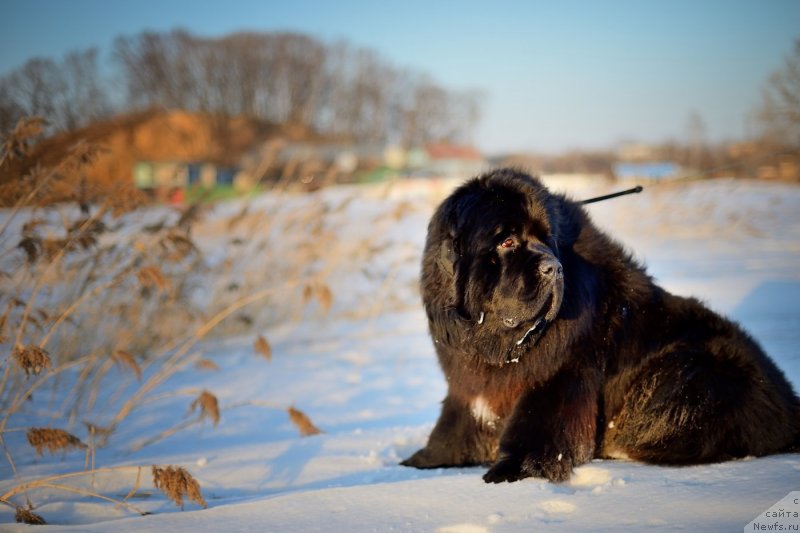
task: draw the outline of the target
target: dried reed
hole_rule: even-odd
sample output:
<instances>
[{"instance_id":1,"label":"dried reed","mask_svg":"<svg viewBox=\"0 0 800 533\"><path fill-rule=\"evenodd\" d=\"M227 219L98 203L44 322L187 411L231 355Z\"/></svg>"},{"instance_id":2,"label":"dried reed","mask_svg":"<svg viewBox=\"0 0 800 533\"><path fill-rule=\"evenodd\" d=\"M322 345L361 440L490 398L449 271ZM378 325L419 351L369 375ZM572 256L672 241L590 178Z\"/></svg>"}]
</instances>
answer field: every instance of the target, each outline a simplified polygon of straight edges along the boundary
<instances>
[{"instance_id":1,"label":"dried reed","mask_svg":"<svg viewBox=\"0 0 800 533\"><path fill-rule=\"evenodd\" d=\"M291 422L295 425L299 431L301 436L304 437L310 436L322 433L320 429L314 425L310 418L306 414L292 406L287 409Z\"/></svg>"},{"instance_id":2,"label":"dried reed","mask_svg":"<svg viewBox=\"0 0 800 533\"><path fill-rule=\"evenodd\" d=\"M48 352L36 345L28 345L26 346L18 345L13 349L12 356L20 367L24 370L27 376L34 375L38 375L42 370L51 368L52 364Z\"/></svg>"},{"instance_id":3,"label":"dried reed","mask_svg":"<svg viewBox=\"0 0 800 533\"><path fill-rule=\"evenodd\" d=\"M130 369L135 373L137 380L141 380L142 375L142 371L134 356L125 350L115 350L112 354L112 359L118 363Z\"/></svg>"},{"instance_id":4,"label":"dried reed","mask_svg":"<svg viewBox=\"0 0 800 533\"><path fill-rule=\"evenodd\" d=\"M173 224L171 216L126 238L125 223L111 224L108 217L134 203L110 198L92 216L73 219L62 213L63 224L54 231L46 216L29 220L12 242L6 235L6 249L0 252L27 262L12 281L17 285L0 320L1 329L17 329L13 358L28 376L50 370L30 384L6 365L0 384L0 395L14 399L0 424L0 442L7 422L46 380L74 366L80 368L78 382L67 398L74 403L72 418L89 416L100 390L107 391L107 375L115 364L130 369L141 382L144 369L147 377L130 396L119 396L121 407L106 428L86 423L93 468L84 473L71 473L23 483L21 479L2 499L35 488L51 488L88 495L125 506L125 502L53 481L118 469L94 469L94 452L132 411L154 398L154 388L194 361L198 368L218 370L216 363L191 352L194 346L239 309L265 299L278 305L263 306L271 315L270 320L283 319L313 300L325 314L330 312L335 295L325 280L337 269L351 269L354 256L363 265L382 250L373 242L346 243L338 239L328 216L342 212L357 196L351 196L333 207L312 194L305 209L286 209L282 202L276 202L281 215L251 211L247 203L226 225L228 232L237 232L230 244L241 254L254 249L267 254L274 249L263 231L273 226L294 240L295 246L285 248L280 261L270 261L269 268L258 267L258 275L242 275L234 253L223 264L222 272L229 276L224 298L214 299L211 316L203 323L188 305L194 269L203 259L192 238L192 227L203 213L199 205L189 206ZM89 144L79 145L53 168L30 168L27 188L12 192L15 209L0 228L0 238L22 205L40 204L49 193L45 184L59 181L61 176L76 176L96 152ZM154 484L182 508L185 496L206 508L198 483L181 467L153 467ZM220 403L211 392L193 390L192 411L199 410L198 416L144 441L144 446L209 418L216 427L220 419ZM30 428L27 439L38 453L88 447L78 438L62 430ZM8 159L24 157L33 137L37 136L37 121L19 125L16 138L7 142L0 165ZM321 433L306 414L295 407L264 405L286 411L302 437ZM266 338L259 336L254 343L254 351L270 361L272 350ZM406 215L411 207L402 205L381 217L389 222ZM289 302L280 296L297 293L302 286L303 301ZM50 286L57 286L63 296L63 301L51 302ZM52 361L45 348L51 338L59 351ZM130 498L141 484L137 473L136 483L124 500ZM7 460L17 475L11 453L6 449ZM118 387L119 394L129 394L125 387ZM250 247L254 234L261 239ZM80 358L66 353L70 347ZM40 303L34 302L43 287ZM90 389L87 401L82 388ZM278 186L289 188L288 179ZM180 320L171 319L180 310Z\"/></svg>"},{"instance_id":5,"label":"dried reed","mask_svg":"<svg viewBox=\"0 0 800 533\"><path fill-rule=\"evenodd\" d=\"M183 511L184 496L200 505L205 509L207 504L202 495L199 484L184 468L169 465L163 468L153 465L152 469L154 486L175 502Z\"/></svg>"},{"instance_id":6,"label":"dried reed","mask_svg":"<svg viewBox=\"0 0 800 533\"><path fill-rule=\"evenodd\" d=\"M303 300L305 304L313 299L317 301L325 314L329 311L333 301L333 292L327 284L320 282L314 282L316 283L306 284L303 289Z\"/></svg>"},{"instance_id":7,"label":"dried reed","mask_svg":"<svg viewBox=\"0 0 800 533\"><path fill-rule=\"evenodd\" d=\"M154 266L147 266L141 268L136 274L140 284L144 288L155 288L160 291L163 291L167 289L169 285L165 276L159 268Z\"/></svg>"},{"instance_id":8,"label":"dried reed","mask_svg":"<svg viewBox=\"0 0 800 533\"><path fill-rule=\"evenodd\" d=\"M15 521L18 523L22 523L30 525L46 525L46 521L39 515L33 512L32 507L24 508L26 507L18 506L17 505L15 513Z\"/></svg>"},{"instance_id":9,"label":"dried reed","mask_svg":"<svg viewBox=\"0 0 800 533\"><path fill-rule=\"evenodd\" d=\"M220 370L219 366L213 361L209 359L199 359L195 364L195 368L202 370L212 371L216 372Z\"/></svg>"},{"instance_id":10,"label":"dried reed","mask_svg":"<svg viewBox=\"0 0 800 533\"><path fill-rule=\"evenodd\" d=\"M19 120L15 126L14 130L8 135L3 144L3 155L0 159L0 165L4 164L8 161L13 160L18 160L24 157L28 154L32 141L37 137L42 134L47 123L45 119L41 117L26 117Z\"/></svg>"},{"instance_id":11,"label":"dried reed","mask_svg":"<svg viewBox=\"0 0 800 533\"><path fill-rule=\"evenodd\" d=\"M271 347L268 341L262 336L258 336L254 344L254 349L256 353L262 355L267 361L271 361L272 356L272 352Z\"/></svg>"},{"instance_id":12,"label":"dried reed","mask_svg":"<svg viewBox=\"0 0 800 533\"><path fill-rule=\"evenodd\" d=\"M30 445L35 448L37 455L41 455L44 449L51 453L54 453L61 450L67 450L73 448L84 449L88 448L81 440L64 430L51 428L31 428L26 433L27 439Z\"/></svg>"},{"instance_id":13,"label":"dried reed","mask_svg":"<svg viewBox=\"0 0 800 533\"><path fill-rule=\"evenodd\" d=\"M198 407L200 411L199 417L201 420L207 417L211 418L215 427L220 422L220 411L217 397L204 389L200 394L190 405L190 412L194 412Z\"/></svg>"}]
</instances>

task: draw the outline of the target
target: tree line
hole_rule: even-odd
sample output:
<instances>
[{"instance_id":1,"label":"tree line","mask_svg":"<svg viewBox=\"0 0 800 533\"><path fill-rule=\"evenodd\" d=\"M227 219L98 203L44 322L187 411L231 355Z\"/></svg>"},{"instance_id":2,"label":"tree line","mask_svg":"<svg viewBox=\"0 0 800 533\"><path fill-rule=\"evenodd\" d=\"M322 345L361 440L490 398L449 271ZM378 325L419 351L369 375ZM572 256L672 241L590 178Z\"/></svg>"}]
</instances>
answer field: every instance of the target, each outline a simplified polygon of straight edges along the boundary
<instances>
[{"instance_id":1,"label":"tree line","mask_svg":"<svg viewBox=\"0 0 800 533\"><path fill-rule=\"evenodd\" d=\"M372 50L341 41L329 44L307 35L283 32L240 32L217 38L202 37L180 30L117 37L110 53L112 69L110 75L104 75L97 48L67 53L61 60L35 58L0 78L0 131L8 132L22 116L45 116L50 124L49 133L72 130L110 115L148 108L182 109L209 113L218 117L249 116L273 123L302 125L324 134L360 142L397 143L409 146L442 140L468 143L480 117L481 94L473 90L458 91L445 88L426 73L393 65Z\"/></svg>"},{"instance_id":2,"label":"tree line","mask_svg":"<svg viewBox=\"0 0 800 533\"><path fill-rule=\"evenodd\" d=\"M792 52L784 58L782 67L773 72L765 84L762 93L762 103L756 110L756 118L763 129L762 136L768 143L779 146L788 146L800 150L800 38L795 40Z\"/></svg>"},{"instance_id":3,"label":"tree line","mask_svg":"<svg viewBox=\"0 0 800 533\"><path fill-rule=\"evenodd\" d=\"M60 59L34 58L0 78L0 135L7 133L22 116L43 116L50 122L48 133L72 130L113 114L151 108L181 109L206 112L223 118L244 115L275 123L288 123L311 127L317 132L362 142L395 143L411 146L442 140L469 142L481 115L481 94L475 90L456 91L441 86L429 74L415 70L393 66L372 49L355 47L343 41L328 44L308 35L282 32L240 32L217 38L199 37L181 29L163 33L150 32L118 37L111 48L111 74L105 75L98 48L70 52ZM751 113L758 129L756 136L771 146L800 147L800 38L780 69L764 82L761 103Z\"/></svg>"}]
</instances>

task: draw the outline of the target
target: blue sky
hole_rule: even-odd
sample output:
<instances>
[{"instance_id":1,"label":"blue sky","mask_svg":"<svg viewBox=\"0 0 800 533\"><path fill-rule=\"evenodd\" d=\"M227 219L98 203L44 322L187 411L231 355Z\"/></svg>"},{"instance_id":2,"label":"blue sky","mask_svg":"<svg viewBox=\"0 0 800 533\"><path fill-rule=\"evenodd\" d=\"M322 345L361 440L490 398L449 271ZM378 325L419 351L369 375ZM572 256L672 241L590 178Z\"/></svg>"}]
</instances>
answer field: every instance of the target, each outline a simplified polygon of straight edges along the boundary
<instances>
[{"instance_id":1,"label":"blue sky","mask_svg":"<svg viewBox=\"0 0 800 533\"><path fill-rule=\"evenodd\" d=\"M606 148L624 140L656 141L680 138L687 133L690 113L697 112L704 119L709 140L740 139L747 133L748 115L757 104L767 76L781 65L800 35L800 0L543 1L376 1L134 0L0 0L0 75L36 56L60 58L65 52L95 46L109 53L114 37L149 30L168 30L179 26L199 35L214 36L240 30L293 30L311 34L327 41L343 38L356 45L374 48L391 64L425 71L450 89L479 89L485 94L484 115L474 140L479 147L490 152L510 150L557 151L573 148Z\"/></svg>"}]
</instances>

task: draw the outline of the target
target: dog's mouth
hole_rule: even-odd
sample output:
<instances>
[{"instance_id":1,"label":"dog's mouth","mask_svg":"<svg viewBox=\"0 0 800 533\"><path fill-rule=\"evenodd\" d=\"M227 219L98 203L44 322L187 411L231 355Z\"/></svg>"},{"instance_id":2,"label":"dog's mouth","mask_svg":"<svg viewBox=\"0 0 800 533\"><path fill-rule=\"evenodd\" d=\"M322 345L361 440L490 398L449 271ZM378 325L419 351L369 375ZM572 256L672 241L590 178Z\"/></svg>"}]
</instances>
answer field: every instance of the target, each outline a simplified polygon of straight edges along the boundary
<instances>
[{"instance_id":1,"label":"dog's mouth","mask_svg":"<svg viewBox=\"0 0 800 533\"><path fill-rule=\"evenodd\" d=\"M532 322L530 326L525 329L522 327L518 328L516 340L510 345L503 361L503 364L518 363L528 350L530 346L535 345L544 334L550 323L545 317L540 317Z\"/></svg>"},{"instance_id":2,"label":"dog's mouth","mask_svg":"<svg viewBox=\"0 0 800 533\"><path fill-rule=\"evenodd\" d=\"M562 305L564 288L564 278L559 276L536 299L526 302L519 300L506 301L505 304L496 301L486 306L483 310L470 312L454 307L447 308L451 317L468 332L468 344L473 354L491 366L501 367L513 363L518 363L546 333L558 315Z\"/></svg>"},{"instance_id":3,"label":"dog's mouth","mask_svg":"<svg viewBox=\"0 0 800 533\"><path fill-rule=\"evenodd\" d=\"M548 327L557 316L561 306L563 294L563 283L556 283L542 304L532 314L528 314L528 318L523 318L521 314L514 314L504 317L500 321L503 326L509 330L508 334L513 335L514 340L509 347L502 364L518 363L523 355L542 338Z\"/></svg>"},{"instance_id":4,"label":"dog's mouth","mask_svg":"<svg viewBox=\"0 0 800 533\"><path fill-rule=\"evenodd\" d=\"M539 331L543 330L543 326L546 325L546 320L543 318L539 318L541 319L536 320L532 326L526 330L522 337L514 343L518 346L521 345L534 335L535 335L537 340L538 340L537 330Z\"/></svg>"},{"instance_id":5,"label":"dog's mouth","mask_svg":"<svg viewBox=\"0 0 800 533\"><path fill-rule=\"evenodd\" d=\"M517 317L506 317L501 320L501 322L504 327L509 329L520 330L525 326L530 326L524 332L520 338L516 341L516 345L521 345L546 322L545 317L541 317L527 320L521 319ZM481 320L479 320L478 324L482 324Z\"/></svg>"}]
</instances>

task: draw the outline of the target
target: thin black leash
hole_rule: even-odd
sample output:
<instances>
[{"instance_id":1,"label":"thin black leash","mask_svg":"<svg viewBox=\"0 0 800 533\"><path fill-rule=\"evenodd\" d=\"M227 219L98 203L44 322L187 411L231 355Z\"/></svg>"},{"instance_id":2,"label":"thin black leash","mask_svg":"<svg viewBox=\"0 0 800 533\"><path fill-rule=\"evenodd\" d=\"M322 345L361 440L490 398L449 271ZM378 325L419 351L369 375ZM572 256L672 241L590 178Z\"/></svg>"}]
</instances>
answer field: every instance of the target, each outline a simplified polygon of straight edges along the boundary
<instances>
[{"instance_id":1,"label":"thin black leash","mask_svg":"<svg viewBox=\"0 0 800 533\"><path fill-rule=\"evenodd\" d=\"M614 198L625 195L639 193L643 191L643 187L637 185L636 187L618 192L592 198L580 201L579 203L584 205L606 200Z\"/></svg>"}]
</instances>

